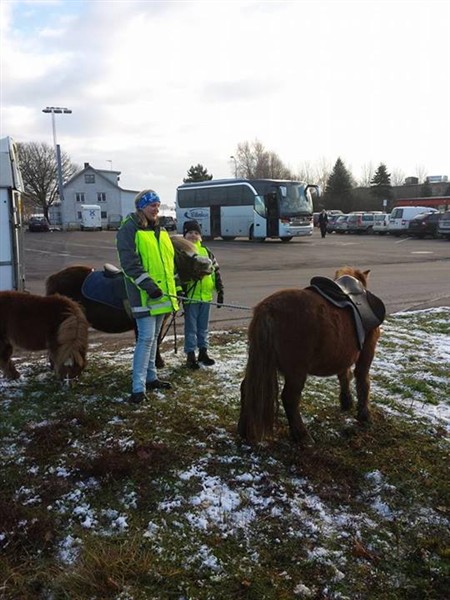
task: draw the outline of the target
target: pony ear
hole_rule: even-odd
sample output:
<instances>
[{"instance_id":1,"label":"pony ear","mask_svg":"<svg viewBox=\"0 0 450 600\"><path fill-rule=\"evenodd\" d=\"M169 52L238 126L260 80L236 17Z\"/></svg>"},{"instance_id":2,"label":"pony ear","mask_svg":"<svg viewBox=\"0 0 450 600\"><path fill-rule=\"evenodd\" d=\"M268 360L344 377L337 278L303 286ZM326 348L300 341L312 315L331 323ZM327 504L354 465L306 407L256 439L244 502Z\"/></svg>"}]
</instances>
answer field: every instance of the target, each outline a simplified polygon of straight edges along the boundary
<instances>
[{"instance_id":1,"label":"pony ear","mask_svg":"<svg viewBox=\"0 0 450 600\"><path fill-rule=\"evenodd\" d=\"M368 278L370 273L370 269L365 271L364 270L363 274L366 278L367 280Z\"/></svg>"}]
</instances>

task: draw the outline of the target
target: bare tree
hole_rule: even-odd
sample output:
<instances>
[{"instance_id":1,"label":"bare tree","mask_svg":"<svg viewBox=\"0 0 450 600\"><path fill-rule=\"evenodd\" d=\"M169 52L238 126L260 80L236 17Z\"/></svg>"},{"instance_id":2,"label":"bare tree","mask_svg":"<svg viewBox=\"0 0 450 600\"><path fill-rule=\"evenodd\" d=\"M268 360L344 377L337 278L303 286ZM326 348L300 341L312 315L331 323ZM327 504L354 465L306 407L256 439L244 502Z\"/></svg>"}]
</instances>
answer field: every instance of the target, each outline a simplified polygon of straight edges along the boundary
<instances>
[{"instance_id":1,"label":"bare tree","mask_svg":"<svg viewBox=\"0 0 450 600\"><path fill-rule=\"evenodd\" d=\"M365 163L362 167L361 172L361 177L359 181L358 182L359 186L364 187L368 187L374 175L375 170L372 163L370 161L369 163Z\"/></svg>"},{"instance_id":2,"label":"bare tree","mask_svg":"<svg viewBox=\"0 0 450 600\"><path fill-rule=\"evenodd\" d=\"M406 177L404 172L400 169L395 169L392 171L391 178L391 184L394 186L400 186L404 184L405 183L405 179Z\"/></svg>"},{"instance_id":3,"label":"bare tree","mask_svg":"<svg viewBox=\"0 0 450 600\"><path fill-rule=\"evenodd\" d=\"M420 183L426 182L425 181L427 174L427 168L422 165L416 165L415 170L415 175L418 179Z\"/></svg>"},{"instance_id":4,"label":"bare tree","mask_svg":"<svg viewBox=\"0 0 450 600\"><path fill-rule=\"evenodd\" d=\"M28 143L19 143L18 146L20 165L25 191L25 198L33 208L35 207L42 211L48 220L48 209L59 198L58 189L57 163L54 148L46 143L36 142L30 142ZM70 157L66 154L62 152L61 159L62 180L65 181L72 177L80 169L76 164L72 163Z\"/></svg>"},{"instance_id":5,"label":"bare tree","mask_svg":"<svg viewBox=\"0 0 450 600\"><path fill-rule=\"evenodd\" d=\"M238 144L236 154L236 173L238 176L250 179L266 178L277 179L292 179L292 173L275 152L267 151L264 146L260 141L256 140L251 143L247 141Z\"/></svg>"}]
</instances>

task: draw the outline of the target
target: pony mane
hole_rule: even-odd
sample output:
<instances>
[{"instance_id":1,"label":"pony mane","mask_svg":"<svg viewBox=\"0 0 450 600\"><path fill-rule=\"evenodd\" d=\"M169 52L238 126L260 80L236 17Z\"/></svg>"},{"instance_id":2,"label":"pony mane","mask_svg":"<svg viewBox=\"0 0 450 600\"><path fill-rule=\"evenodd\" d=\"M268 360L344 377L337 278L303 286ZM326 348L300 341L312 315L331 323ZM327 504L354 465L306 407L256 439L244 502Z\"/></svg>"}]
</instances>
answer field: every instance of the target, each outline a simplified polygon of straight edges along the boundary
<instances>
[{"instance_id":1,"label":"pony mane","mask_svg":"<svg viewBox=\"0 0 450 600\"><path fill-rule=\"evenodd\" d=\"M180 235L171 236L171 240L174 247L176 251L180 251L184 252L190 256L196 255L197 251L195 245L189 240Z\"/></svg>"},{"instance_id":2,"label":"pony mane","mask_svg":"<svg viewBox=\"0 0 450 600\"><path fill-rule=\"evenodd\" d=\"M345 266L339 268L335 273L335 280L344 275L348 275L353 277L357 279L362 283L365 288L367 288L367 283L369 276L370 270L362 271L350 266L345 265Z\"/></svg>"}]
</instances>

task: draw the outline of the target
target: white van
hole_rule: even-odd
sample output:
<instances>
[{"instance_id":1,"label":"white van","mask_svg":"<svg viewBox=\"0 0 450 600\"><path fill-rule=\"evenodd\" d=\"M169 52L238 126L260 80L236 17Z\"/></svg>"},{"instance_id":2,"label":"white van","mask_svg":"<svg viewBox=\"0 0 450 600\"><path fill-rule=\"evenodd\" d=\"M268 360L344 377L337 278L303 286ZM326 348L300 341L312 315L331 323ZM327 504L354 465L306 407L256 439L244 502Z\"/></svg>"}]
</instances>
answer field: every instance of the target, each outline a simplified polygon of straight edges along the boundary
<instances>
[{"instance_id":1,"label":"white van","mask_svg":"<svg viewBox=\"0 0 450 600\"><path fill-rule=\"evenodd\" d=\"M375 214L372 229L373 233L376 233L380 235L384 235L388 232L389 228L390 214L384 213L379 214Z\"/></svg>"},{"instance_id":2,"label":"white van","mask_svg":"<svg viewBox=\"0 0 450 600\"><path fill-rule=\"evenodd\" d=\"M421 206L404 206L400 207L395 207L392 211L390 217L388 230L389 234L398 236L407 231L412 218L421 213L437 212L437 210L433 208Z\"/></svg>"},{"instance_id":3,"label":"white van","mask_svg":"<svg viewBox=\"0 0 450 600\"><path fill-rule=\"evenodd\" d=\"M97 205L83 205L81 208L81 230L102 230L101 207Z\"/></svg>"}]
</instances>

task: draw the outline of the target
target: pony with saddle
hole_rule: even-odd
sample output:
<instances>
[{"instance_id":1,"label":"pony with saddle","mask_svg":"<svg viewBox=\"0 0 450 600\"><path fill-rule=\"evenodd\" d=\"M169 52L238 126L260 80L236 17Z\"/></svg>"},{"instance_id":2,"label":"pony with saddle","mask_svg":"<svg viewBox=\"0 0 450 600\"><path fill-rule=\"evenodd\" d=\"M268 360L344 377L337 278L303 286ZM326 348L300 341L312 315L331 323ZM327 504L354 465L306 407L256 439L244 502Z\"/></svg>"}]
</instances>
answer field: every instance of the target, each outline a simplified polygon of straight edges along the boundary
<instances>
[{"instance_id":1,"label":"pony with saddle","mask_svg":"<svg viewBox=\"0 0 450 600\"><path fill-rule=\"evenodd\" d=\"M357 396L357 420L362 423L370 421L369 395L370 385L369 371L380 334L380 326L385 316L385 308L382 301L366 289L369 271L362 272L351 267L343 267L336 272L334 280L324 277L313 277L308 288L280 290L261 301L255 308L248 332L248 358L244 378L241 384L241 408L237 431L243 438L254 443L272 434L278 403L278 374L283 375L284 381L281 398L293 440L297 442L305 442L310 437L297 407L308 375L324 377L337 375L340 386L340 405L342 410L346 411L352 408L353 402L350 386L353 365Z\"/></svg>"},{"instance_id":2,"label":"pony with saddle","mask_svg":"<svg viewBox=\"0 0 450 600\"><path fill-rule=\"evenodd\" d=\"M57 293L68 297L79 303L82 307L89 323L94 329L107 333L121 333L132 330L136 331L135 323L128 309L128 305L123 272L113 265L105 264L103 271L97 271L91 267L82 265L71 266L49 276L46 281L46 294L51 295ZM175 252L175 269L181 282L198 279L212 272L212 261L207 257L198 255L195 247L192 243L181 236L176 235L171 237ZM164 363L160 354L159 345L156 360L156 367L162 367ZM166 318L161 329L159 343L163 336L164 325L170 317L170 313Z\"/></svg>"},{"instance_id":3,"label":"pony with saddle","mask_svg":"<svg viewBox=\"0 0 450 600\"><path fill-rule=\"evenodd\" d=\"M62 380L70 380L80 375L86 365L86 356L88 345L88 323L79 305L68 298L58 295L46 297L15 291L2 291L0 295L0 368L5 376L10 379L18 379L20 375L11 359L14 347L31 351L48 350L50 361L57 376Z\"/></svg>"}]
</instances>

